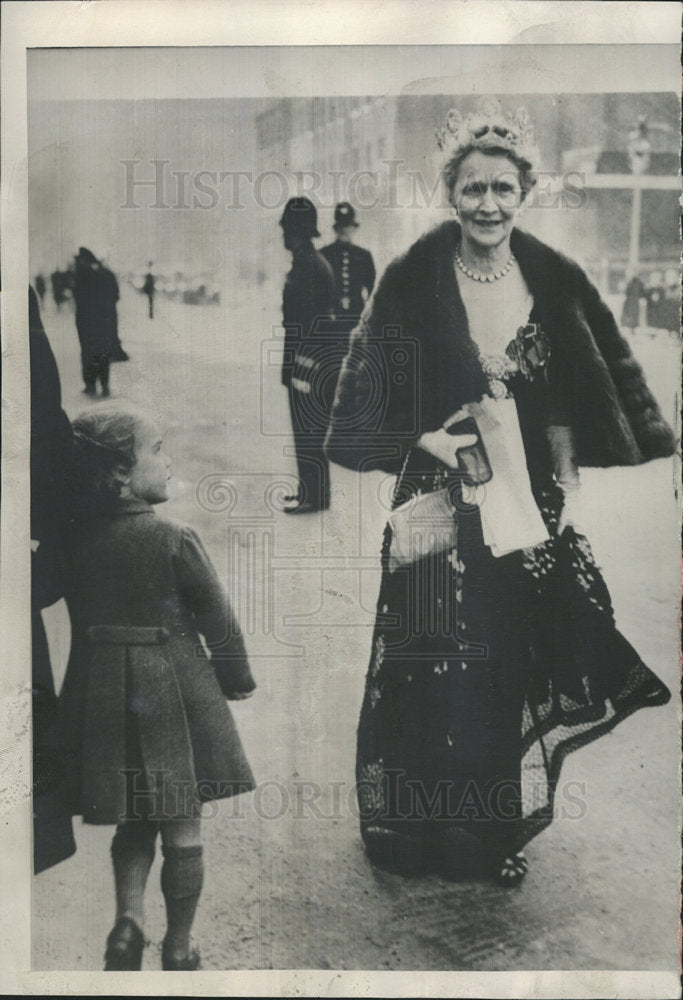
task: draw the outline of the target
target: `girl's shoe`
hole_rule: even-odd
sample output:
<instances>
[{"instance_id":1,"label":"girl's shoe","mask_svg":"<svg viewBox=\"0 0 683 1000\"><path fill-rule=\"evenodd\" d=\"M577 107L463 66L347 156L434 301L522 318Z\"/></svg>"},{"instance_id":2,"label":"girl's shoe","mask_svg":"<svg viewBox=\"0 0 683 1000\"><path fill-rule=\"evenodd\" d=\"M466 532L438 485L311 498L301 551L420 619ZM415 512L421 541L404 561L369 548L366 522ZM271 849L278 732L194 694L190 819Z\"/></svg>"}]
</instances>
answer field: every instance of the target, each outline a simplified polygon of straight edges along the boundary
<instances>
[{"instance_id":1,"label":"girl's shoe","mask_svg":"<svg viewBox=\"0 0 683 1000\"><path fill-rule=\"evenodd\" d=\"M121 917L116 923L107 940L104 971L139 971L141 968L143 948L145 943L143 933L134 921L127 917Z\"/></svg>"},{"instance_id":2,"label":"girl's shoe","mask_svg":"<svg viewBox=\"0 0 683 1000\"><path fill-rule=\"evenodd\" d=\"M198 948L192 948L187 955L179 959L171 956L162 945L162 971L196 971L200 966L201 957Z\"/></svg>"},{"instance_id":3,"label":"girl's shoe","mask_svg":"<svg viewBox=\"0 0 683 1000\"><path fill-rule=\"evenodd\" d=\"M498 865L496 871L496 877L498 882L504 886L513 886L520 883L527 873L528 869L528 862L523 851L509 853Z\"/></svg>"}]
</instances>

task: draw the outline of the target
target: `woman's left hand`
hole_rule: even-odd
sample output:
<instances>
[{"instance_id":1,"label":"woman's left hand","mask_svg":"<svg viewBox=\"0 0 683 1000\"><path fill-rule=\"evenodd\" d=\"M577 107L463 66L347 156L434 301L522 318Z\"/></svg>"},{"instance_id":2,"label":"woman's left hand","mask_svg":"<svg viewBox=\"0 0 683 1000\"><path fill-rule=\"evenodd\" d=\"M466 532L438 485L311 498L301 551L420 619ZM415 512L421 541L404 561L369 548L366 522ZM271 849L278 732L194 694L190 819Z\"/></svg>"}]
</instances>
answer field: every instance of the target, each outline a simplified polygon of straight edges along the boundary
<instances>
[{"instance_id":1,"label":"woman's left hand","mask_svg":"<svg viewBox=\"0 0 683 1000\"><path fill-rule=\"evenodd\" d=\"M583 524L583 507L580 490L567 491L564 495L564 502L558 524L558 535L561 535L567 527L572 527L577 534L585 535L585 530Z\"/></svg>"},{"instance_id":2,"label":"woman's left hand","mask_svg":"<svg viewBox=\"0 0 683 1000\"><path fill-rule=\"evenodd\" d=\"M253 696L254 692L253 690L248 692L238 691L234 692L229 695L228 700L234 701L237 700L245 700Z\"/></svg>"},{"instance_id":3,"label":"woman's left hand","mask_svg":"<svg viewBox=\"0 0 683 1000\"><path fill-rule=\"evenodd\" d=\"M571 526L577 534L585 534L583 523L583 504L581 500L581 486L574 434L571 426L553 424L545 428L551 454L555 479L564 496L564 501L558 524L558 536L562 534L567 527Z\"/></svg>"}]
</instances>

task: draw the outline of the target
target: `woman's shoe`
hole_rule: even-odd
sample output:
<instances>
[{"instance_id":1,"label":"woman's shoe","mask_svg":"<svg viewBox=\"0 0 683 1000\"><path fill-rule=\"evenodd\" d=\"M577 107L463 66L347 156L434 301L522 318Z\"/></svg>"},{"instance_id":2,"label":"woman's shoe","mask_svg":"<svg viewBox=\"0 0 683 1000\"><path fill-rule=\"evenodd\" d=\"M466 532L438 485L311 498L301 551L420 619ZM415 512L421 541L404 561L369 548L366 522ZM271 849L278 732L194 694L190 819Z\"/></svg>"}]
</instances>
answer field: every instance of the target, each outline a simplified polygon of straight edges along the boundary
<instances>
[{"instance_id":1,"label":"woman's shoe","mask_svg":"<svg viewBox=\"0 0 683 1000\"><path fill-rule=\"evenodd\" d=\"M528 869L528 861L522 851L509 853L498 865L496 871L496 878L499 883L504 886L513 886L520 883L527 873Z\"/></svg>"},{"instance_id":2,"label":"woman's shoe","mask_svg":"<svg viewBox=\"0 0 683 1000\"><path fill-rule=\"evenodd\" d=\"M179 959L171 956L162 945L162 971L196 971L200 966L201 957L198 948L192 948L187 955Z\"/></svg>"},{"instance_id":3,"label":"woman's shoe","mask_svg":"<svg viewBox=\"0 0 683 1000\"><path fill-rule=\"evenodd\" d=\"M143 933L134 921L127 917L121 917L116 923L107 940L104 971L139 971L141 968L143 948L145 943Z\"/></svg>"}]
</instances>

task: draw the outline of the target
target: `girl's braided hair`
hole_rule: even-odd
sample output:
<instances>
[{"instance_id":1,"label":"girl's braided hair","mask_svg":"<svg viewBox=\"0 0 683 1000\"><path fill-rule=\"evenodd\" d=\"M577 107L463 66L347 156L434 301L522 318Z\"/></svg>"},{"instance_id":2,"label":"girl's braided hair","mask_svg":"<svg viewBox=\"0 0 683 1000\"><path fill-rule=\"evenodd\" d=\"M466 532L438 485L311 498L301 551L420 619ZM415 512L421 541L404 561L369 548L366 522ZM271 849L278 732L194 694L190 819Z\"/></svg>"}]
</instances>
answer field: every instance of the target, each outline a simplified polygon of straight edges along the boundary
<instances>
[{"instance_id":1,"label":"girl's braided hair","mask_svg":"<svg viewBox=\"0 0 683 1000\"><path fill-rule=\"evenodd\" d=\"M91 516L113 508L120 496L123 483L134 467L136 460L135 446L136 436L145 421L144 416L131 408L107 405L94 407L80 414L72 423L74 438L74 482L75 516L80 517Z\"/></svg>"}]
</instances>

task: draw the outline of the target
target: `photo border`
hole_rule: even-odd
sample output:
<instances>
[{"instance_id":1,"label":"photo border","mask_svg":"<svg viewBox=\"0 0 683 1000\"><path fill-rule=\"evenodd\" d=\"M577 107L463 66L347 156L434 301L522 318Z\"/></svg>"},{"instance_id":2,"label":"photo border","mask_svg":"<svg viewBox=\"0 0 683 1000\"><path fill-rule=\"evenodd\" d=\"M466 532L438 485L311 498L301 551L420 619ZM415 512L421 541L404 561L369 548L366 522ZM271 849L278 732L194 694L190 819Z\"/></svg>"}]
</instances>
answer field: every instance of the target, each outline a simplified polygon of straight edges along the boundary
<instances>
[{"instance_id":1,"label":"photo border","mask_svg":"<svg viewBox=\"0 0 683 1000\"><path fill-rule=\"evenodd\" d=\"M1 756L4 792L0 866L2 894L0 933L0 989L3 994L180 995L190 989L193 995L290 996L372 996L603 997L660 998L681 996L677 973L599 971L472 973L299 970L196 972L192 977L156 973L112 974L30 971L30 795L29 472L29 380L26 289L28 282L28 207L26 89L26 49L35 47L190 46L194 45L276 47L295 45L369 45L515 45L548 47L630 45L641 52L644 45L676 45L680 32L680 5L674 2L509 2L505 0L434 1L428 5L402 0L372 6L356 0L279 4L237 0L111 0L84 2L2 2L2 262L4 283L1 301L3 368L2 487L2 537L0 554L3 570L0 611L3 752ZM556 74L555 90L561 93L571 72ZM615 72L606 59L605 76Z\"/></svg>"}]
</instances>

